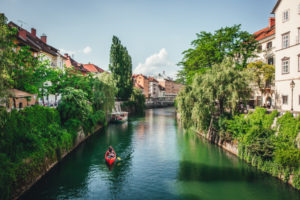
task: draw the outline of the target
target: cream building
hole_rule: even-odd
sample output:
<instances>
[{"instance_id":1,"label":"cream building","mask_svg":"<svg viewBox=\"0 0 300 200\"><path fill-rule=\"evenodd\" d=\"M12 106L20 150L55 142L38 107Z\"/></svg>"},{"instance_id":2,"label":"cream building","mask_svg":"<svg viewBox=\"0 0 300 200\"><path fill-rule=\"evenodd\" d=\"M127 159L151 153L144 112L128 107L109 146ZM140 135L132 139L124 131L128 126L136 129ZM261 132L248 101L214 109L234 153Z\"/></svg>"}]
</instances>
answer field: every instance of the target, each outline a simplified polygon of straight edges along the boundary
<instances>
[{"instance_id":1,"label":"cream building","mask_svg":"<svg viewBox=\"0 0 300 200\"><path fill-rule=\"evenodd\" d=\"M148 77L149 83L149 97L155 98L159 97L160 88L159 87L159 83L156 79L152 77Z\"/></svg>"},{"instance_id":2,"label":"cream building","mask_svg":"<svg viewBox=\"0 0 300 200\"><path fill-rule=\"evenodd\" d=\"M276 108L282 110L292 110L300 112L300 42L300 0L278 0L271 14L275 14L276 22L275 47L276 45L275 54L275 84L276 90L275 94L276 98Z\"/></svg>"},{"instance_id":3,"label":"cream building","mask_svg":"<svg viewBox=\"0 0 300 200\"><path fill-rule=\"evenodd\" d=\"M249 59L249 62L252 62L261 61L270 65L274 65L275 57L275 17L270 17L268 27L266 27L258 31L253 34L256 40L258 41L259 45L258 49L256 53L256 57ZM275 84L273 83L268 84L266 88L262 91L257 85L253 83L251 86L252 90L252 94L249 103L248 103L250 107L261 106L265 106L269 108L274 108L275 106Z\"/></svg>"},{"instance_id":4,"label":"cream building","mask_svg":"<svg viewBox=\"0 0 300 200\"><path fill-rule=\"evenodd\" d=\"M17 29L18 33L17 32L16 44L19 46L29 46L31 52L32 52L33 56L38 57L41 61L46 60L50 61L49 62L49 66L48 67L54 68L58 68L62 70L64 69L64 63L66 59L66 58L59 53L59 50L53 47L47 43L47 36L44 34L39 37L38 38L37 32L35 28L31 28L30 32L19 26L13 22L10 22L8 25ZM43 99L39 99L38 103L43 104L45 104L49 106L56 106L61 97L61 95L57 94L49 94L48 96ZM50 86L51 84L52 83L48 81L43 84L46 86Z\"/></svg>"}]
</instances>

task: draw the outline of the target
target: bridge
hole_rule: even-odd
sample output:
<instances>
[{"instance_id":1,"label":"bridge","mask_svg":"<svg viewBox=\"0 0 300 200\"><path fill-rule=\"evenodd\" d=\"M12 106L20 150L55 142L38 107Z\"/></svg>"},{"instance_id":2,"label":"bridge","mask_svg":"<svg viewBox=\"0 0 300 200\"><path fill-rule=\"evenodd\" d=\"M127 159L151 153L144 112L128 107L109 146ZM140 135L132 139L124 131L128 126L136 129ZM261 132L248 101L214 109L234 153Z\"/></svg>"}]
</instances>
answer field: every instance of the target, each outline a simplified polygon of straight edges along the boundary
<instances>
[{"instance_id":1,"label":"bridge","mask_svg":"<svg viewBox=\"0 0 300 200\"><path fill-rule=\"evenodd\" d=\"M145 104L146 108L151 108L164 107L173 106L173 104L174 106L175 96L168 96L166 97L159 97L155 98L151 97L146 99Z\"/></svg>"}]
</instances>

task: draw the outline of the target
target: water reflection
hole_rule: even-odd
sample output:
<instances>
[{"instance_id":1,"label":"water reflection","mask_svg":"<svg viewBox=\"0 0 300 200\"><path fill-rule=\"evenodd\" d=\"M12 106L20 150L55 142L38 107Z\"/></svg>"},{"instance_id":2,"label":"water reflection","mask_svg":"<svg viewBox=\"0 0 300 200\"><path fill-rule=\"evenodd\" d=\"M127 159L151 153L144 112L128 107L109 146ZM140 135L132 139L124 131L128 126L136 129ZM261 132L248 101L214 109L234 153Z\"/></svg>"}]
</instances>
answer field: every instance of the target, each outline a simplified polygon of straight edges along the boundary
<instances>
[{"instance_id":1,"label":"water reflection","mask_svg":"<svg viewBox=\"0 0 300 200\"><path fill-rule=\"evenodd\" d=\"M86 142L77 149L29 191L21 199L123 199L127 200L136 199L194 199L217 200L228 199L232 200L249 199L263 200L270 199L298 199L299 193L283 183L256 170L234 156L209 143L193 133L186 133L176 125L174 108L146 110L145 117L131 118L128 123L111 125L105 130L94 135ZM117 154L122 160L116 163L110 171L105 162L104 155L109 145L113 146Z\"/></svg>"}]
</instances>

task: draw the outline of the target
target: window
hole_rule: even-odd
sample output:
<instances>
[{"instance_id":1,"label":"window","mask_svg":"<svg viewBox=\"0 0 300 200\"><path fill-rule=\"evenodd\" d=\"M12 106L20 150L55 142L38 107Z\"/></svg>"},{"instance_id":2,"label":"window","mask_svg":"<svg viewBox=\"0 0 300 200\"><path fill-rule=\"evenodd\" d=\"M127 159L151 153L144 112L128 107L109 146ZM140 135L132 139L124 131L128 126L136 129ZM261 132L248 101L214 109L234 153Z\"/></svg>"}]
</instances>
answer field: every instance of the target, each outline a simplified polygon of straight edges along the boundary
<instances>
[{"instance_id":1,"label":"window","mask_svg":"<svg viewBox=\"0 0 300 200\"><path fill-rule=\"evenodd\" d=\"M289 20L289 10L287 10L283 12L283 22L285 22Z\"/></svg>"},{"instance_id":2,"label":"window","mask_svg":"<svg viewBox=\"0 0 300 200\"><path fill-rule=\"evenodd\" d=\"M272 42L268 42L270 43L267 43L267 49L271 49L272 47Z\"/></svg>"},{"instance_id":3,"label":"window","mask_svg":"<svg viewBox=\"0 0 300 200\"><path fill-rule=\"evenodd\" d=\"M300 3L298 6L298 14L300 14Z\"/></svg>"},{"instance_id":4,"label":"window","mask_svg":"<svg viewBox=\"0 0 300 200\"><path fill-rule=\"evenodd\" d=\"M285 105L289 104L288 103L288 96L287 95L283 95L282 98L282 103Z\"/></svg>"},{"instance_id":5,"label":"window","mask_svg":"<svg viewBox=\"0 0 300 200\"><path fill-rule=\"evenodd\" d=\"M283 58L282 61L282 74L288 74L289 72L289 58Z\"/></svg>"},{"instance_id":6,"label":"window","mask_svg":"<svg viewBox=\"0 0 300 200\"><path fill-rule=\"evenodd\" d=\"M299 100L298 98L299 102L298 102L300 106L300 94L299 96Z\"/></svg>"},{"instance_id":7,"label":"window","mask_svg":"<svg viewBox=\"0 0 300 200\"><path fill-rule=\"evenodd\" d=\"M257 96L257 106L261 106L262 104L262 97L261 96Z\"/></svg>"},{"instance_id":8,"label":"window","mask_svg":"<svg viewBox=\"0 0 300 200\"><path fill-rule=\"evenodd\" d=\"M267 61L268 65L273 65L274 63L273 57L269 57Z\"/></svg>"},{"instance_id":9,"label":"window","mask_svg":"<svg viewBox=\"0 0 300 200\"><path fill-rule=\"evenodd\" d=\"M285 33L287 34L283 34L282 37L282 48L286 48L289 47L289 33Z\"/></svg>"}]
</instances>

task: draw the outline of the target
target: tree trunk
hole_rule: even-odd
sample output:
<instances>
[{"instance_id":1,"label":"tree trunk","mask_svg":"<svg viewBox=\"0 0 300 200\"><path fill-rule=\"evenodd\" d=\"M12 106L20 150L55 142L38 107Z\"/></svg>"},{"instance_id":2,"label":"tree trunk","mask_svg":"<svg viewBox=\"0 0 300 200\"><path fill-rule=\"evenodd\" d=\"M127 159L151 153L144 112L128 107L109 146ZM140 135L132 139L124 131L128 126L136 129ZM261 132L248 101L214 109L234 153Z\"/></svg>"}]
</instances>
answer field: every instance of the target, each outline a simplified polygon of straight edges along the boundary
<instances>
[{"instance_id":1,"label":"tree trunk","mask_svg":"<svg viewBox=\"0 0 300 200\"><path fill-rule=\"evenodd\" d=\"M56 106L57 98L57 94L55 94L55 103L54 103Z\"/></svg>"},{"instance_id":2,"label":"tree trunk","mask_svg":"<svg viewBox=\"0 0 300 200\"><path fill-rule=\"evenodd\" d=\"M219 108L220 114L221 116L224 112L224 104L222 100L219 100Z\"/></svg>"},{"instance_id":3,"label":"tree trunk","mask_svg":"<svg viewBox=\"0 0 300 200\"><path fill-rule=\"evenodd\" d=\"M16 99L13 97L14 108L16 109L17 107L16 103Z\"/></svg>"}]
</instances>

